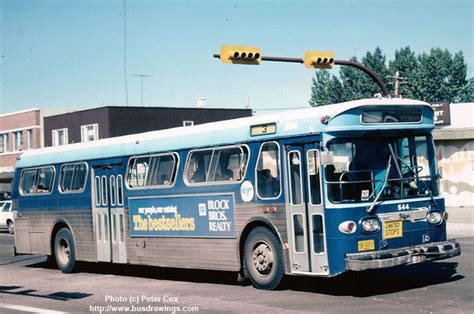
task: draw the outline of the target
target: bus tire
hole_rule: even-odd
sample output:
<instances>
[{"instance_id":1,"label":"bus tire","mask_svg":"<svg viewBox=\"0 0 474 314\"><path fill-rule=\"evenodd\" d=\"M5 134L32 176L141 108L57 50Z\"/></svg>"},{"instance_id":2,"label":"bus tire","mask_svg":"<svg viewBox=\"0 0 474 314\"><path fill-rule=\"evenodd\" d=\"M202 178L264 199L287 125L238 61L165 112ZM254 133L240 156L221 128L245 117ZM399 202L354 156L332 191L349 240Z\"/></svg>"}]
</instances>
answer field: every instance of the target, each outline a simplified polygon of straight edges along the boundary
<instances>
[{"instance_id":1,"label":"bus tire","mask_svg":"<svg viewBox=\"0 0 474 314\"><path fill-rule=\"evenodd\" d=\"M70 230L66 228L62 228L57 232L54 243L54 254L58 268L64 273L71 273L74 269L76 263L75 250L75 246L73 238Z\"/></svg>"},{"instance_id":2,"label":"bus tire","mask_svg":"<svg viewBox=\"0 0 474 314\"><path fill-rule=\"evenodd\" d=\"M279 285L284 275L284 269L283 252L282 247L276 236L268 228L262 227L258 227L250 232L245 242L244 251L243 265L245 276L250 279L254 287L265 290L273 290Z\"/></svg>"}]
</instances>

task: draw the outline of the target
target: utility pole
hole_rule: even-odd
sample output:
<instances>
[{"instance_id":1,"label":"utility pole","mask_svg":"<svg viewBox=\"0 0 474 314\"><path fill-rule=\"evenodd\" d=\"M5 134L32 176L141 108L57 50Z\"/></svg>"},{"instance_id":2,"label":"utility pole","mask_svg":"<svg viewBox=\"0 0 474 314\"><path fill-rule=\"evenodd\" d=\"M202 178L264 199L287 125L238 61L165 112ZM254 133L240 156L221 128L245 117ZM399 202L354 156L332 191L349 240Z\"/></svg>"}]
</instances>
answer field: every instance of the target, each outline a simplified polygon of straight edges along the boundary
<instances>
[{"instance_id":1,"label":"utility pole","mask_svg":"<svg viewBox=\"0 0 474 314\"><path fill-rule=\"evenodd\" d=\"M399 95L399 85L407 83L408 78L404 77L401 77L399 71L395 71L395 76L387 76L387 78L392 79L394 79L394 96L396 99Z\"/></svg>"},{"instance_id":2,"label":"utility pole","mask_svg":"<svg viewBox=\"0 0 474 314\"><path fill-rule=\"evenodd\" d=\"M143 107L143 78L148 78L152 77L150 75L142 74L133 74L133 76L138 77L140 78L141 90L141 107Z\"/></svg>"},{"instance_id":3,"label":"utility pole","mask_svg":"<svg viewBox=\"0 0 474 314\"><path fill-rule=\"evenodd\" d=\"M128 106L128 94L127 73L127 49L126 51L127 43L127 35L126 30L127 32L126 17L126 0L123 0L123 27L124 25L123 34L123 45L124 43L123 50L124 56L123 60L124 66L124 77L125 97L125 101L127 108Z\"/></svg>"}]
</instances>

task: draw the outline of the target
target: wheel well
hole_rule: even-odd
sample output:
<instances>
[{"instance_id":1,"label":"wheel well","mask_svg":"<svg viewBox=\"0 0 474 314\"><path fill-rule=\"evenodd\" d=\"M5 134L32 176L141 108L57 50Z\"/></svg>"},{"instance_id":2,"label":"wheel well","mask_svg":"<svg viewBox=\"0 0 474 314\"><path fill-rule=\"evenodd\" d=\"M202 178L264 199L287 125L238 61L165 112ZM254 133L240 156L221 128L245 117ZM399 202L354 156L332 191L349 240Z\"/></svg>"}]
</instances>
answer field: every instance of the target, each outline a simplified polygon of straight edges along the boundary
<instances>
[{"instance_id":1,"label":"wheel well","mask_svg":"<svg viewBox=\"0 0 474 314\"><path fill-rule=\"evenodd\" d=\"M8 226L9 222L13 222L13 220L9 218L6 220L6 223Z\"/></svg>"},{"instance_id":2,"label":"wheel well","mask_svg":"<svg viewBox=\"0 0 474 314\"><path fill-rule=\"evenodd\" d=\"M244 248L245 242L248 236L252 230L259 226L267 228L281 241L281 239L279 235L276 231L275 229L269 222L260 220L254 220L247 224L243 230L242 230L239 243L239 256L240 266L242 269L243 262Z\"/></svg>"},{"instance_id":3,"label":"wheel well","mask_svg":"<svg viewBox=\"0 0 474 314\"><path fill-rule=\"evenodd\" d=\"M57 223L56 224L51 232L50 247L51 256L54 256L54 243L57 232L63 228L65 228L71 231L68 225L64 222L61 221Z\"/></svg>"}]
</instances>

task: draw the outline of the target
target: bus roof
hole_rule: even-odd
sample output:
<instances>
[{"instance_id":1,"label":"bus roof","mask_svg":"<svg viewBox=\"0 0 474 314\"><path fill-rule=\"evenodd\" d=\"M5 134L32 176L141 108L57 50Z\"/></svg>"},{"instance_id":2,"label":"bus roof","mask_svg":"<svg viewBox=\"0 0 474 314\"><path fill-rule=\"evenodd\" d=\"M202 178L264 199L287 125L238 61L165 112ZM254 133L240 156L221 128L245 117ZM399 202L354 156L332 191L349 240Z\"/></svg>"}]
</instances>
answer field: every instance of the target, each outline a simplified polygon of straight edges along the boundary
<instances>
[{"instance_id":1,"label":"bus roof","mask_svg":"<svg viewBox=\"0 0 474 314\"><path fill-rule=\"evenodd\" d=\"M294 136L309 134L317 134L323 132L327 125L321 123L321 117L326 116L333 118L351 109L364 106L426 106L431 107L428 103L409 99L373 98L375 99L365 99L305 109L301 109L231 120L202 124L190 127L181 127L103 139L92 142L71 144L26 151L22 154L17 162L17 168L36 166L41 165L107 158L144 154L163 151L172 151L189 148L208 146L232 144L257 139ZM276 131L272 134L252 137L250 133L250 126L270 124L276 123Z\"/></svg>"}]
</instances>

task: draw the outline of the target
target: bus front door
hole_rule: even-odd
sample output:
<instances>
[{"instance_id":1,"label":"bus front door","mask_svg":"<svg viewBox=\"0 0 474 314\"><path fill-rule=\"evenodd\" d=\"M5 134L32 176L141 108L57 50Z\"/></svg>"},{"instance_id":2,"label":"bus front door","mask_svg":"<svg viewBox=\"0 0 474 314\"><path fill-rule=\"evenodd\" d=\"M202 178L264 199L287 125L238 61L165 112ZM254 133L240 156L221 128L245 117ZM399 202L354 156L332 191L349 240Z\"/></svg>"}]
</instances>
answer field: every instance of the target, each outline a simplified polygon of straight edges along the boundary
<instances>
[{"instance_id":1,"label":"bus front door","mask_svg":"<svg viewBox=\"0 0 474 314\"><path fill-rule=\"evenodd\" d=\"M123 178L119 171L119 165L105 165L93 168L93 178L94 182L93 187L93 215L94 231L97 250L97 255L98 261L112 262L117 263L127 263L127 257L125 239L125 218L123 187Z\"/></svg>"},{"instance_id":2,"label":"bus front door","mask_svg":"<svg viewBox=\"0 0 474 314\"><path fill-rule=\"evenodd\" d=\"M329 273L326 247L324 217L324 209L322 199L321 187L320 156L319 151L315 145L302 144L300 145L285 145L286 159L286 170L287 178L286 191L288 196L287 205L288 210L287 215L287 223L290 246L290 259L292 272L309 272L322 275Z\"/></svg>"}]
</instances>

